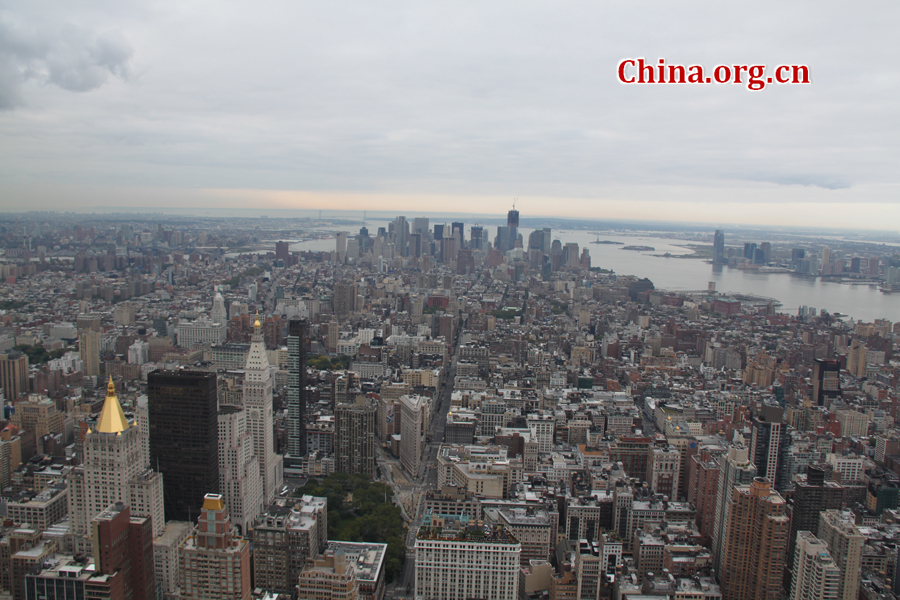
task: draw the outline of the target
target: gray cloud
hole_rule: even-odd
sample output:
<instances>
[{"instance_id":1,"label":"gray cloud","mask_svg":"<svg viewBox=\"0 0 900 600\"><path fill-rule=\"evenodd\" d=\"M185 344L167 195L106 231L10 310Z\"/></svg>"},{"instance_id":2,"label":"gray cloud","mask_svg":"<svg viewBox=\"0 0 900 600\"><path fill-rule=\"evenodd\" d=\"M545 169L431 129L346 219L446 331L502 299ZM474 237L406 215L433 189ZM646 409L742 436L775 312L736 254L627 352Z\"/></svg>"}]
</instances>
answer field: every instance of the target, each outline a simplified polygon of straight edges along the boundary
<instances>
[{"instance_id":1,"label":"gray cloud","mask_svg":"<svg viewBox=\"0 0 900 600\"><path fill-rule=\"evenodd\" d=\"M774 177L761 180L768 181L782 185L794 185L811 186L831 190L848 189L852 187L851 183L842 180L824 176L816 176L814 175L804 176L795 175L787 177Z\"/></svg>"},{"instance_id":2,"label":"gray cloud","mask_svg":"<svg viewBox=\"0 0 900 600\"><path fill-rule=\"evenodd\" d=\"M34 80L40 83L54 85L68 91L83 92L94 90L106 83L111 76L126 80L129 76L129 64L133 51L125 39L113 33L98 34L88 29L67 23L53 25L41 23L28 26L14 20L7 15L0 14L0 108L9 109L23 103L21 88L26 81Z\"/></svg>"},{"instance_id":3,"label":"gray cloud","mask_svg":"<svg viewBox=\"0 0 900 600\"><path fill-rule=\"evenodd\" d=\"M710 4L701 0L613 2L521 0L461 0L452 3L259 0L253 7L236 0L43 0L0 11L0 106L19 110L0 112L0 179L24 189L51 176L58 184L104 186L341 190L463 195L648 198L661 201L708 203L740 196L742 204L771 201L771 196L830 202L896 202L900 137L896 98L900 95L896 49L884 50L900 14L897 2L874 0L864 12L854 5L833 5L826 12L814 1ZM808 64L813 84L774 86L752 93L743 85L626 86L615 80L618 60L637 57L712 68L719 64ZM22 200L0 192L0 211ZM133 84L109 85L117 77ZM506 211L506 204L483 210Z\"/></svg>"},{"instance_id":4,"label":"gray cloud","mask_svg":"<svg viewBox=\"0 0 900 600\"><path fill-rule=\"evenodd\" d=\"M805 173L801 171L787 172L735 172L722 176L723 179L775 184L781 186L800 186L820 188L824 190L843 190L852 188L854 184L846 179L821 173Z\"/></svg>"}]
</instances>

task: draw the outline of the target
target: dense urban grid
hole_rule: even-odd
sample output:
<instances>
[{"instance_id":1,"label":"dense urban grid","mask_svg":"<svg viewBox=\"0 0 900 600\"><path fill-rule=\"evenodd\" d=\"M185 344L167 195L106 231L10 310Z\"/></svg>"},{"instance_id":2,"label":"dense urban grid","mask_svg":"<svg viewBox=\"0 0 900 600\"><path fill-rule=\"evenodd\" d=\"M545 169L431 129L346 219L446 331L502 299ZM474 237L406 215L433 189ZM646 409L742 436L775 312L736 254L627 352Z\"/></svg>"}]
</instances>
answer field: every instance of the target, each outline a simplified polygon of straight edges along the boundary
<instances>
[{"instance_id":1,"label":"dense urban grid","mask_svg":"<svg viewBox=\"0 0 900 600\"><path fill-rule=\"evenodd\" d=\"M900 404L900 364L893 355L900 324L808 309L785 315L773 299L718 293L714 286L693 292L660 291L646 278L619 275L591 263L590 251L541 228L522 236L515 209L491 236L486 227L399 217L374 231L334 220L183 218L142 215L25 214L0 218L0 386L4 409L0 445L0 480L5 517L0 545L0 594L13 600L212 598L247 599L646 600L891 599L900 594ZM836 242L815 252L767 242L726 245L726 232L715 231L707 258L716 265L865 280L890 293L900 281L900 255L847 252ZM294 251L293 242L333 237L333 251Z\"/></svg>"}]
</instances>

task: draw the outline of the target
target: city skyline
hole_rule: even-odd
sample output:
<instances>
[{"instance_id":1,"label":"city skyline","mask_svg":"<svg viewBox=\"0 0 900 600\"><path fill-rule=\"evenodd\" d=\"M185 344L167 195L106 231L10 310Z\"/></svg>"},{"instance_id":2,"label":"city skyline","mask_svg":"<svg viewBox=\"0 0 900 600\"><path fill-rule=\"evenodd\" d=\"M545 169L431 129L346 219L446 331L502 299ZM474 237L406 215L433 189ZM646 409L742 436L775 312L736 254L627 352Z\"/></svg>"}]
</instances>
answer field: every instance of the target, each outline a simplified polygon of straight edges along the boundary
<instances>
[{"instance_id":1,"label":"city skyline","mask_svg":"<svg viewBox=\"0 0 900 600\"><path fill-rule=\"evenodd\" d=\"M0 473L6 504L0 586L13 597L60 597L49 590L110 588L113 600L145 588L184 598L233 597L250 600L280 593L379 600L425 596L460 598L620 597L685 595L726 600L795 597L852 598L900 591L895 559L900 542L900 408L894 306L878 303L900 291L900 258L891 247L851 239L752 235L736 239L729 229L680 235L701 256L677 270L668 237L592 232L585 228L528 227L532 218L513 209L495 228L401 216L379 223L301 218L162 218L145 215L29 214L4 222L0 340L0 394L8 421L0 424ZM817 290L813 296L794 296L793 285ZM639 276L619 272L632 256ZM752 291L730 289L747 279ZM780 288L789 302L767 296Z\"/></svg>"},{"instance_id":2,"label":"city skyline","mask_svg":"<svg viewBox=\"0 0 900 600\"><path fill-rule=\"evenodd\" d=\"M0 9L0 58L5 66L0 73L1 211L82 209L86 207L191 205L200 208L329 208L410 211L425 204L479 214L505 212L515 197L523 214L539 214L552 205L554 214L575 217L827 226L887 229L900 220L896 203L895 66L879 46L897 15L897 7L881 2L865 13L843 6L820 12L815 4L730 6L644 4L638 16L631 7L573 3L562 8L534 3L459 4L453 10L407 3L387 7L297 6L273 2L254 12L235 5L109 7L100 2ZM754 93L742 85L622 85L615 70L622 59L639 56L676 65L805 64L810 70L810 85L772 85Z\"/></svg>"}]
</instances>

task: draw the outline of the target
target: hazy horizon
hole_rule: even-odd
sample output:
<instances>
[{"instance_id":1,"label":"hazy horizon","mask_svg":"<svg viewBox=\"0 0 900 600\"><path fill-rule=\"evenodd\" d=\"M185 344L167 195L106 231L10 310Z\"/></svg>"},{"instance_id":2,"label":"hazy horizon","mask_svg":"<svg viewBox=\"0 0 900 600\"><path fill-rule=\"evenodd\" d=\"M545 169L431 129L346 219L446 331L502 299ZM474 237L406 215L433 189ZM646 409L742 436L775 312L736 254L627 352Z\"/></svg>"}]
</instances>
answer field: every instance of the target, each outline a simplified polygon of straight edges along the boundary
<instances>
[{"instance_id":1,"label":"hazy horizon","mask_svg":"<svg viewBox=\"0 0 900 600\"><path fill-rule=\"evenodd\" d=\"M129 215L150 219L211 219L232 218L270 220L277 226L277 219L307 219L311 221L340 222L359 224L372 221L389 222L400 216L406 217L409 222L418 217L430 218L431 225L461 221L467 226L478 225L492 228L506 223L507 213L465 213L442 211L438 212L428 211L400 212L388 210L301 209L281 208L270 209L242 208L150 207L144 206L120 207L82 207L78 210L34 210L7 212L0 210L0 218L16 215L33 216L37 221L45 214L62 215L95 216L99 218L127 219ZM761 223L713 223L643 219L605 219L520 213L521 228L525 230L549 226L556 231L571 229L575 230L626 231L667 234L692 233L711 233L719 228L729 236L743 237L765 234L817 238L839 237L850 238L866 238L857 240L874 244L900 244L900 232L869 228L839 227L818 227L795 225L776 225ZM292 222L288 227L297 227Z\"/></svg>"}]
</instances>

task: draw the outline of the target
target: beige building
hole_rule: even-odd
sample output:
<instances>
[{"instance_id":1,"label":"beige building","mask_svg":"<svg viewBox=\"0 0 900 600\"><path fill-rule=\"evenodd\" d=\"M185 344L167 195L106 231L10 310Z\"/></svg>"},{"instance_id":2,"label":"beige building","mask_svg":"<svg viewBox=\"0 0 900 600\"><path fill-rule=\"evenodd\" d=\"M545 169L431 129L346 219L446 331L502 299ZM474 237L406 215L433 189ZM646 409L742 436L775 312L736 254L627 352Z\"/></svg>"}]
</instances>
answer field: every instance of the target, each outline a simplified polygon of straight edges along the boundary
<instances>
[{"instance_id":1,"label":"beige building","mask_svg":"<svg viewBox=\"0 0 900 600\"><path fill-rule=\"evenodd\" d=\"M45 436L43 435L62 433L64 429L65 415L57 410L56 405L52 399L36 394L29 394L27 401L23 401L16 404L14 413L10 422L21 429L34 433L36 439Z\"/></svg>"},{"instance_id":2,"label":"beige building","mask_svg":"<svg viewBox=\"0 0 900 600\"><path fill-rule=\"evenodd\" d=\"M437 454L437 483L439 488L450 485L454 486L461 492L467 492L473 495L490 498L508 498L510 486L523 480L524 474L524 465L521 459L507 459L506 448L502 446L472 446L443 444Z\"/></svg>"},{"instance_id":3,"label":"beige building","mask_svg":"<svg viewBox=\"0 0 900 600\"><path fill-rule=\"evenodd\" d=\"M790 600L838 600L840 596L840 570L830 554L826 543L818 539L810 531L800 531L797 535L794 564L792 571L792 579L789 596Z\"/></svg>"},{"instance_id":4,"label":"beige building","mask_svg":"<svg viewBox=\"0 0 900 600\"><path fill-rule=\"evenodd\" d=\"M532 560L549 560L551 553L556 544L556 527L552 520L557 515L551 515L543 508L511 508L496 510L496 523L500 524L516 538L521 544L520 562L524 567ZM494 512L489 509L485 513Z\"/></svg>"},{"instance_id":5,"label":"beige building","mask_svg":"<svg viewBox=\"0 0 900 600\"><path fill-rule=\"evenodd\" d=\"M12 531L0 541L0 557L9 561L1 568L0 585L6 590L11 591L13 600L25 600L24 580L26 574L40 569L41 565L55 554L57 550L56 541L44 541L37 530L30 528L21 528Z\"/></svg>"},{"instance_id":6,"label":"beige building","mask_svg":"<svg viewBox=\"0 0 900 600\"><path fill-rule=\"evenodd\" d=\"M41 532L45 531L51 526L63 520L68 512L66 487L64 483L60 483L51 486L36 494L25 492L14 497L7 503L7 518L18 524L28 523L31 528Z\"/></svg>"},{"instance_id":7,"label":"beige building","mask_svg":"<svg viewBox=\"0 0 900 600\"><path fill-rule=\"evenodd\" d=\"M661 494L673 501L679 499L679 490L681 467L681 452L673 447L655 447L650 449L648 458L646 479L654 493Z\"/></svg>"},{"instance_id":8,"label":"beige building","mask_svg":"<svg viewBox=\"0 0 900 600\"><path fill-rule=\"evenodd\" d=\"M359 542L333 541L327 541L327 553L334 553L339 550L344 552L345 558L348 562L354 565L358 588L358 600L383 600L385 596L385 557L387 553L387 544Z\"/></svg>"},{"instance_id":9,"label":"beige building","mask_svg":"<svg viewBox=\"0 0 900 600\"><path fill-rule=\"evenodd\" d=\"M126 417L119 402L114 385L110 379L105 402L99 418L93 429L89 428L83 441L84 463L69 473L69 515L77 551L86 553L91 547L91 520L109 506L119 501L129 505L134 517L151 517L154 537L160 535L165 527L162 474L154 471L146 461L140 430L132 418Z\"/></svg>"},{"instance_id":10,"label":"beige building","mask_svg":"<svg viewBox=\"0 0 900 600\"><path fill-rule=\"evenodd\" d=\"M5 488L10 485L13 472L17 469L22 462L21 441L16 428L12 426L8 426L0 432L0 487Z\"/></svg>"},{"instance_id":11,"label":"beige building","mask_svg":"<svg viewBox=\"0 0 900 600\"><path fill-rule=\"evenodd\" d=\"M305 567L298 579L298 597L307 600L357 600L359 596L359 585L357 579L355 564L348 560L342 549L326 552L320 559L308 559Z\"/></svg>"},{"instance_id":12,"label":"beige building","mask_svg":"<svg viewBox=\"0 0 900 600\"><path fill-rule=\"evenodd\" d=\"M180 598L199 600L251 600L251 588L250 543L236 534L231 522L222 496L218 494L206 494L197 526L179 549L180 569L179 576Z\"/></svg>"},{"instance_id":13,"label":"beige building","mask_svg":"<svg viewBox=\"0 0 900 600\"><path fill-rule=\"evenodd\" d=\"M127 302L118 304L114 309L113 320L118 325L129 325L135 322L135 311L134 306Z\"/></svg>"},{"instance_id":14,"label":"beige building","mask_svg":"<svg viewBox=\"0 0 900 600\"><path fill-rule=\"evenodd\" d=\"M325 498L305 496L295 503L294 499L269 506L266 512L259 517L252 530L254 586L271 592L292 594L307 560L315 557L325 550L327 539L327 502Z\"/></svg>"},{"instance_id":15,"label":"beige building","mask_svg":"<svg viewBox=\"0 0 900 600\"><path fill-rule=\"evenodd\" d=\"M403 382L386 382L380 387L377 415L377 433L382 440L389 440L391 435L401 433L401 413L400 398L410 392L410 384Z\"/></svg>"},{"instance_id":16,"label":"beige building","mask_svg":"<svg viewBox=\"0 0 900 600\"><path fill-rule=\"evenodd\" d=\"M253 437L247 426L247 411L239 406L229 405L220 405L218 416L218 448L219 488L223 495L232 521L242 534L247 533L253 522L264 510L267 500L264 496L263 484L257 457L254 452Z\"/></svg>"},{"instance_id":17,"label":"beige building","mask_svg":"<svg viewBox=\"0 0 900 600\"><path fill-rule=\"evenodd\" d=\"M263 500L267 502L274 498L277 489L283 485L283 467L282 456L275 453L274 439L273 386L260 320L257 316L245 367L245 374L243 384L243 405L245 410L247 427L252 436L254 447L253 453L257 458L263 489Z\"/></svg>"},{"instance_id":18,"label":"beige building","mask_svg":"<svg viewBox=\"0 0 900 600\"><path fill-rule=\"evenodd\" d=\"M377 406L376 423L377 428L376 433L380 440L385 441L390 439L392 435L401 434L401 407L399 399L387 398L381 393Z\"/></svg>"},{"instance_id":19,"label":"beige building","mask_svg":"<svg viewBox=\"0 0 900 600\"><path fill-rule=\"evenodd\" d=\"M174 593L178 587L179 581L180 564L178 550L192 532L192 524L184 521L168 521L162 534L154 539L153 544L154 563L157 582L158 582L163 593L168 594Z\"/></svg>"},{"instance_id":20,"label":"beige building","mask_svg":"<svg viewBox=\"0 0 900 600\"><path fill-rule=\"evenodd\" d=\"M83 367L83 374L88 377L100 375L100 348L101 334L97 331L89 330L79 333L79 352Z\"/></svg>"},{"instance_id":21,"label":"beige building","mask_svg":"<svg viewBox=\"0 0 900 600\"><path fill-rule=\"evenodd\" d=\"M855 600L857 596L862 552L862 548L865 542L865 537L856 526L854 513L841 511L832 509L821 512L819 516L819 539L827 545L831 555L841 572L838 599L843 600Z\"/></svg>"},{"instance_id":22,"label":"beige building","mask_svg":"<svg viewBox=\"0 0 900 600\"><path fill-rule=\"evenodd\" d=\"M465 490L475 495L488 498L508 498L510 485L521 480L523 468L521 461L503 461L491 463L474 462L456 463L452 467L450 484L455 486L461 490Z\"/></svg>"},{"instance_id":23,"label":"beige building","mask_svg":"<svg viewBox=\"0 0 900 600\"><path fill-rule=\"evenodd\" d=\"M432 370L426 369L410 369L402 372L401 375L403 382L407 384L412 388L421 387L435 388L439 386L441 381L441 369L436 369Z\"/></svg>"},{"instance_id":24,"label":"beige building","mask_svg":"<svg viewBox=\"0 0 900 600\"><path fill-rule=\"evenodd\" d=\"M16 350L10 350L0 354L0 385L7 400L12 402L17 398L19 394L25 393L28 389L29 380L28 373L28 359L25 354Z\"/></svg>"},{"instance_id":25,"label":"beige building","mask_svg":"<svg viewBox=\"0 0 900 600\"><path fill-rule=\"evenodd\" d=\"M790 527L789 517L785 513L786 501L771 488L771 481L757 476L750 485L738 485L733 488L731 494L731 508L727 517L729 521L723 548L721 579L723 597L733 600L780 600L785 566L785 558Z\"/></svg>"},{"instance_id":26,"label":"beige building","mask_svg":"<svg viewBox=\"0 0 900 600\"><path fill-rule=\"evenodd\" d=\"M869 421L869 416L854 410L836 410L836 416L841 428L841 437L848 437L853 436L860 437L864 437L868 435Z\"/></svg>"},{"instance_id":27,"label":"beige building","mask_svg":"<svg viewBox=\"0 0 900 600\"><path fill-rule=\"evenodd\" d=\"M400 398L401 414L400 463L412 477L418 476L424 449L425 411L426 398L418 395L405 395Z\"/></svg>"}]
</instances>

